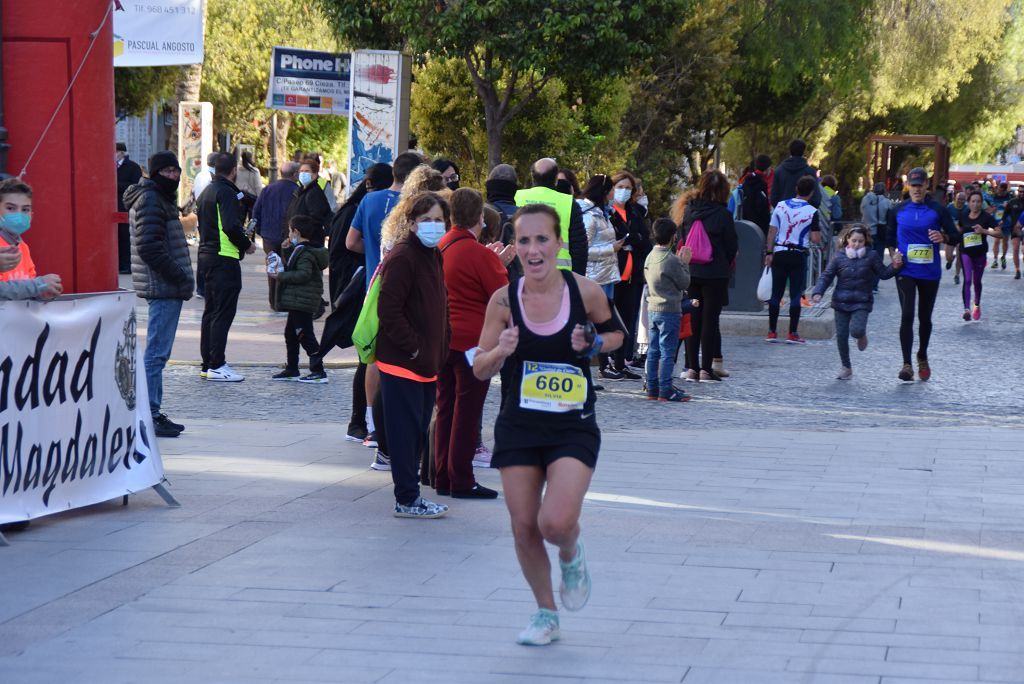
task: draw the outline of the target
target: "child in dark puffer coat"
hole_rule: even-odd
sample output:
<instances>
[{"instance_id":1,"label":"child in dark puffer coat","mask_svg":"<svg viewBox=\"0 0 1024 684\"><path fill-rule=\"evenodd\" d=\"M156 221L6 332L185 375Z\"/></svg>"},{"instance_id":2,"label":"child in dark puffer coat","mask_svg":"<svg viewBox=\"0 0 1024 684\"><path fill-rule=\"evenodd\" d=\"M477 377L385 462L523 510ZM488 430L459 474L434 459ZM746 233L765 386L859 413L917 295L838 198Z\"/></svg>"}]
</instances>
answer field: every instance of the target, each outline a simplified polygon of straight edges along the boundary
<instances>
[{"instance_id":1,"label":"child in dark puffer coat","mask_svg":"<svg viewBox=\"0 0 1024 684\"><path fill-rule=\"evenodd\" d=\"M284 334L287 352L287 365L285 370L273 376L274 380L296 380L300 382L320 384L327 382L327 377L319 351L319 346L313 326L314 317L319 308L324 290L322 274L328 263L328 250L318 244L310 242L320 232L320 224L312 218L304 215L295 215L289 223L289 246L283 250L283 270L269 272L270 277L277 278L277 308L288 313ZM302 378L298 369L300 344L310 358L310 373Z\"/></svg>"},{"instance_id":2,"label":"child in dark puffer coat","mask_svg":"<svg viewBox=\"0 0 1024 684\"><path fill-rule=\"evenodd\" d=\"M813 290L813 302L820 302L824 293L835 278L837 283L832 296L837 344L842 366L836 379L847 380L853 376L849 353L849 336L857 339L858 349L862 351L869 345L866 330L867 318L873 307L873 286L876 278L890 279L903 267L903 257L897 249L892 256L892 265L885 266L880 256L870 249L871 239L868 228L862 224L854 224L842 234L840 247L818 280Z\"/></svg>"}]
</instances>

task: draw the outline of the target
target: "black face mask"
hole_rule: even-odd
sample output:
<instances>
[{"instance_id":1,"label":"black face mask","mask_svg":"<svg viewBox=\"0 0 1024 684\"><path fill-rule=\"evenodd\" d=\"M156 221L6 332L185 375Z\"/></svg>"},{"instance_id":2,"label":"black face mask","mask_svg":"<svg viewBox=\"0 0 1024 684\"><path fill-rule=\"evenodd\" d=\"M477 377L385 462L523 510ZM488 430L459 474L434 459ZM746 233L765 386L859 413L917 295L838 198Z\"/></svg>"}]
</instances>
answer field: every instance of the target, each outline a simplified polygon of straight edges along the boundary
<instances>
[{"instance_id":1,"label":"black face mask","mask_svg":"<svg viewBox=\"0 0 1024 684\"><path fill-rule=\"evenodd\" d=\"M445 183L449 189L453 191L459 189L460 185L460 180L450 180Z\"/></svg>"},{"instance_id":2,"label":"black face mask","mask_svg":"<svg viewBox=\"0 0 1024 684\"><path fill-rule=\"evenodd\" d=\"M160 192L169 199L174 200L176 196L177 190L179 185L180 179L169 179L159 174L155 174L152 179Z\"/></svg>"},{"instance_id":3,"label":"black face mask","mask_svg":"<svg viewBox=\"0 0 1024 684\"><path fill-rule=\"evenodd\" d=\"M566 194L570 195L574 195L572 185L570 181L566 179L560 179L556 181L555 187L556 191Z\"/></svg>"}]
</instances>

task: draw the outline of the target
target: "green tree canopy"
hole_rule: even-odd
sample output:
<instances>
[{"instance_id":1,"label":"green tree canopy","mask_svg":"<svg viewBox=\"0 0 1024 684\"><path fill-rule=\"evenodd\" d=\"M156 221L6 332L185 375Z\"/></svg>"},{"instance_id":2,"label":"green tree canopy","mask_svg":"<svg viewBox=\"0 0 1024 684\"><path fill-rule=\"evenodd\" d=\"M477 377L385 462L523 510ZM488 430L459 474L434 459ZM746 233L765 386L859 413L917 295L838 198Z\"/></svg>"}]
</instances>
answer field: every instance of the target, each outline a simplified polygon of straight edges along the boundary
<instances>
[{"instance_id":1,"label":"green tree canopy","mask_svg":"<svg viewBox=\"0 0 1024 684\"><path fill-rule=\"evenodd\" d=\"M255 144L260 152L265 148L272 111L265 107L272 47L276 45L331 51L339 49L338 39L320 3L312 0L209 0L205 35L207 59L204 64L201 97L214 105L215 124L218 130L231 132L234 140ZM347 132L347 119L336 117L320 117L326 121L306 124L304 128L318 131L326 136L320 147L336 144ZM281 112L286 133L291 116Z\"/></svg>"},{"instance_id":2,"label":"green tree canopy","mask_svg":"<svg viewBox=\"0 0 1024 684\"><path fill-rule=\"evenodd\" d=\"M689 0L637 0L628 4L618 0L560 0L557 4L544 0L463 0L447 3L434 0L386 0L357 4L342 0L331 0L340 35L358 48L406 48L417 54L464 60L477 95L483 106L489 168L502 161L502 144L506 128L553 80L593 82L624 73L658 48Z\"/></svg>"}]
</instances>

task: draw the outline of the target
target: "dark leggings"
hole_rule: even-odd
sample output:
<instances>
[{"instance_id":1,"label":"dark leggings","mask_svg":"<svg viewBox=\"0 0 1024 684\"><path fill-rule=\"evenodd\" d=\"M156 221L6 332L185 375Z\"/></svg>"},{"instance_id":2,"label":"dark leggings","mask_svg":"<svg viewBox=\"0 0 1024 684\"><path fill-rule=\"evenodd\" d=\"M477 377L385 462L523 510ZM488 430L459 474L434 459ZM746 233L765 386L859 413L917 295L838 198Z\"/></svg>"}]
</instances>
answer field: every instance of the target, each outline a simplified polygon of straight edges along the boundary
<instances>
[{"instance_id":1,"label":"dark leggings","mask_svg":"<svg viewBox=\"0 0 1024 684\"><path fill-rule=\"evenodd\" d=\"M727 294L729 278L704 279L692 278L687 292L691 299L700 300L700 307L691 314L691 327L692 335L685 340L686 369L711 371L712 362L716 354L721 354L721 346L719 320Z\"/></svg>"},{"instance_id":2,"label":"dark leggings","mask_svg":"<svg viewBox=\"0 0 1024 684\"><path fill-rule=\"evenodd\" d=\"M788 283L790 296L789 307L789 333L793 334L797 333L801 311L801 297L806 286L807 272L807 255L800 251L792 250L775 252L773 256L771 270L773 280L772 291L772 296L769 302L769 328L770 332L776 332L778 319L780 314L780 303Z\"/></svg>"},{"instance_id":3,"label":"dark leggings","mask_svg":"<svg viewBox=\"0 0 1024 684\"><path fill-rule=\"evenodd\" d=\"M919 343L918 358L927 359L927 351L932 329L932 315L939 287L939 280L926 280L907 277L897 277L897 286L902 310L900 330L900 340L904 364L910 364L914 336L913 331L915 304L918 298L917 306L920 339Z\"/></svg>"}]
</instances>

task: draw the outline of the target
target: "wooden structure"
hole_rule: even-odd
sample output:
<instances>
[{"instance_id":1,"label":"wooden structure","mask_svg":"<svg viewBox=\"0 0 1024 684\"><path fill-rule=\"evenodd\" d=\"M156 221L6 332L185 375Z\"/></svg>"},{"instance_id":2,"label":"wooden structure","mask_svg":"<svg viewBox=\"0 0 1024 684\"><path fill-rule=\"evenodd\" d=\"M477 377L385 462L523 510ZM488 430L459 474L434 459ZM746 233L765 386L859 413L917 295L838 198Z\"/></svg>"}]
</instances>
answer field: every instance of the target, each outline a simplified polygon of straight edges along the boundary
<instances>
[{"instance_id":1,"label":"wooden structure","mask_svg":"<svg viewBox=\"0 0 1024 684\"><path fill-rule=\"evenodd\" d=\"M892 167L893 150L897 148L934 148L935 152L932 172L930 176L929 190L933 191L937 188L944 188L949 178L950 145L942 136L932 135L872 135L868 142L867 151L869 178L872 183L883 181L889 190L899 179L898 169Z\"/></svg>"}]
</instances>

